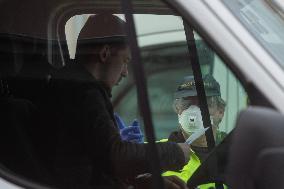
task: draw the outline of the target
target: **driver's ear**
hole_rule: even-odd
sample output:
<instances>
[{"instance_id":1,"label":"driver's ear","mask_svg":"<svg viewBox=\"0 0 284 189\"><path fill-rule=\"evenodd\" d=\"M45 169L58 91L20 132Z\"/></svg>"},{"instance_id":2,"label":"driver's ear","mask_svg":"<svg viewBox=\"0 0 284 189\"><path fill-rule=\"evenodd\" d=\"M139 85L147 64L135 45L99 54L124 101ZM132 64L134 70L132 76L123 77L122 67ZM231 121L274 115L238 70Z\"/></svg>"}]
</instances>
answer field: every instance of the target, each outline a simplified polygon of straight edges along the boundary
<instances>
[{"instance_id":1,"label":"driver's ear","mask_svg":"<svg viewBox=\"0 0 284 189\"><path fill-rule=\"evenodd\" d=\"M99 53L99 57L101 62L104 63L107 61L111 54L110 50L110 46L109 45L105 45L100 49Z\"/></svg>"}]
</instances>

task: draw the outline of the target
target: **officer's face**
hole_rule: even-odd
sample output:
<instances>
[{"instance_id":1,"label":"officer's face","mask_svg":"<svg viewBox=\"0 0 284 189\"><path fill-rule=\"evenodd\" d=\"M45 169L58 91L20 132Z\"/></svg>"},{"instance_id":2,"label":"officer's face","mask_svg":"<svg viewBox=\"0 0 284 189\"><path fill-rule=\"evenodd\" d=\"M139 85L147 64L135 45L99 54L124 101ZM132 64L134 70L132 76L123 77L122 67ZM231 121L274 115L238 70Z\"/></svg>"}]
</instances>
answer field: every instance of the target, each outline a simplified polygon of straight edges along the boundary
<instances>
[{"instance_id":1,"label":"officer's face","mask_svg":"<svg viewBox=\"0 0 284 189\"><path fill-rule=\"evenodd\" d=\"M199 101L197 96L191 96L189 97L185 97L184 99L189 101L189 105L188 106L178 107L177 108L177 112L180 116L181 115L183 111L187 109L188 107L192 105L199 106L200 106ZM216 104L215 103L211 103L208 101L212 101L212 97L209 97L207 98L208 108L210 116L215 116L217 114L218 110L218 108Z\"/></svg>"},{"instance_id":2,"label":"officer's face","mask_svg":"<svg viewBox=\"0 0 284 189\"><path fill-rule=\"evenodd\" d=\"M123 77L127 77L128 73L128 65L131 59L131 56L129 47L124 47L126 48L121 48L116 50L115 52L111 52L111 54L108 59L108 68L106 74L107 85L111 88L116 85L118 85L121 80Z\"/></svg>"},{"instance_id":3,"label":"officer's face","mask_svg":"<svg viewBox=\"0 0 284 189\"><path fill-rule=\"evenodd\" d=\"M196 96L190 96L192 97L188 97L182 98L185 100L189 102L190 103L186 106L182 105L184 106L176 106L176 108L177 114L181 115L183 111L189 108L189 106L194 105L199 106L199 104L198 97Z\"/></svg>"}]
</instances>

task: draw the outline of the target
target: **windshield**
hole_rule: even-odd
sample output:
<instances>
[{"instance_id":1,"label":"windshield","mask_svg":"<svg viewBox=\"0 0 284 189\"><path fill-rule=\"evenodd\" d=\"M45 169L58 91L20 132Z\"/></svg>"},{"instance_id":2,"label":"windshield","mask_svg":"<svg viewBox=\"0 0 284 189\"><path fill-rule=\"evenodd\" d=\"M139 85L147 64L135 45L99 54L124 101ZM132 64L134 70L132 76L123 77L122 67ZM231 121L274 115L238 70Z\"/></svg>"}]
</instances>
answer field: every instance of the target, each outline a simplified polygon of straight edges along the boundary
<instances>
[{"instance_id":1,"label":"windshield","mask_svg":"<svg viewBox=\"0 0 284 189\"><path fill-rule=\"evenodd\" d=\"M284 47L284 18L279 15L270 5L267 1L263 0L223 0L224 3L230 8L233 13L251 33L263 46L277 61L284 69L284 55L283 51Z\"/></svg>"}]
</instances>

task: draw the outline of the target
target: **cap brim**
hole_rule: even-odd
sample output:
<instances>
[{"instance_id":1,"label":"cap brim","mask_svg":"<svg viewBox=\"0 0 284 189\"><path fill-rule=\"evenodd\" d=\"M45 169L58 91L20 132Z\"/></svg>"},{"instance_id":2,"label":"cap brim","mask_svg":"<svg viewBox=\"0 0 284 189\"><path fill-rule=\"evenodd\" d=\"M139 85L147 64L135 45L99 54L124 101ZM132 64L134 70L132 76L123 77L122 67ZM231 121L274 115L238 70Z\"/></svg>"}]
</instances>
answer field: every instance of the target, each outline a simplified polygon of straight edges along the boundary
<instances>
[{"instance_id":1,"label":"cap brim","mask_svg":"<svg viewBox=\"0 0 284 189\"><path fill-rule=\"evenodd\" d=\"M175 92L174 97L175 99L188 97L197 96L197 92L195 91L190 91L182 90L184 91L179 91ZM206 96L221 96L219 95L221 94L216 91L206 91Z\"/></svg>"},{"instance_id":2,"label":"cap brim","mask_svg":"<svg viewBox=\"0 0 284 189\"><path fill-rule=\"evenodd\" d=\"M95 38L79 39L77 43L79 45L87 45L96 44L113 43L126 43L127 39L126 36L120 35L116 36L110 36Z\"/></svg>"},{"instance_id":3,"label":"cap brim","mask_svg":"<svg viewBox=\"0 0 284 189\"><path fill-rule=\"evenodd\" d=\"M181 90L183 91L179 91L175 92L174 97L175 99L187 97L192 96L197 96L197 92L192 90L191 91L189 90Z\"/></svg>"}]
</instances>

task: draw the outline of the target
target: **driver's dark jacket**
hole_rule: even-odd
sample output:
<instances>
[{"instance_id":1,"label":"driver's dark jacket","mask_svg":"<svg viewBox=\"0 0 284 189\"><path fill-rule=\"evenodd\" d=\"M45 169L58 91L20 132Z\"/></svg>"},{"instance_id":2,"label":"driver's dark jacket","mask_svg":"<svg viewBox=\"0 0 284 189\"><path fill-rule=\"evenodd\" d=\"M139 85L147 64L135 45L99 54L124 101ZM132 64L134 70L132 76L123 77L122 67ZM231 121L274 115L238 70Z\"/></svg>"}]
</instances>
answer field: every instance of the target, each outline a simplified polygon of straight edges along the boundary
<instances>
[{"instance_id":1,"label":"driver's dark jacket","mask_svg":"<svg viewBox=\"0 0 284 189\"><path fill-rule=\"evenodd\" d=\"M151 172L149 167L151 159L146 154L147 148L147 144L138 144L122 141L113 114L113 108L110 100L111 94L109 89L103 84L99 82L80 64L76 64L66 67L54 74L50 82L48 98L45 108L47 119L42 125L46 125L41 129L46 133L44 151L44 158L52 175L55 180L55 185L65 188L97 188L101 186L113 188L120 188L125 185L125 180L129 180L142 173ZM163 170L178 170L182 168L185 163L183 153L176 143L158 143L157 147L160 158L160 163Z\"/></svg>"}]
</instances>

